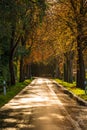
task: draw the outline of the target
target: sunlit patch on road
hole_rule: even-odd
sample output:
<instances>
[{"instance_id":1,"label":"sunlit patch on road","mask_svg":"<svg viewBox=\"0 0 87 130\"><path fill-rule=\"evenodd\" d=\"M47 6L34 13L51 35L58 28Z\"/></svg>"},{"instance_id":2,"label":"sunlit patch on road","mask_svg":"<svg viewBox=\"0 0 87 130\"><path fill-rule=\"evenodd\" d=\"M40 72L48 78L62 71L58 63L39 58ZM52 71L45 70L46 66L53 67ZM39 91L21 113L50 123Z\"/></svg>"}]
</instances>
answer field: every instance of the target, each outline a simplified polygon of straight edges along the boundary
<instances>
[{"instance_id":1,"label":"sunlit patch on road","mask_svg":"<svg viewBox=\"0 0 87 130\"><path fill-rule=\"evenodd\" d=\"M52 84L50 80L43 79L39 79L38 78L37 83L36 80L33 81L30 86L29 86L25 89L25 93L24 91L21 97L21 95L16 96L14 100L10 101L9 104L8 104L5 106L11 109L13 109L17 108L15 109L26 108L34 107L47 106L51 106L56 104L61 105L62 105L62 104L55 93L53 91L51 88ZM33 84L34 86L31 85ZM36 84L34 83L36 82ZM45 85L44 83L45 81ZM47 89L46 87L47 85ZM49 91L49 95L48 93Z\"/></svg>"}]
</instances>

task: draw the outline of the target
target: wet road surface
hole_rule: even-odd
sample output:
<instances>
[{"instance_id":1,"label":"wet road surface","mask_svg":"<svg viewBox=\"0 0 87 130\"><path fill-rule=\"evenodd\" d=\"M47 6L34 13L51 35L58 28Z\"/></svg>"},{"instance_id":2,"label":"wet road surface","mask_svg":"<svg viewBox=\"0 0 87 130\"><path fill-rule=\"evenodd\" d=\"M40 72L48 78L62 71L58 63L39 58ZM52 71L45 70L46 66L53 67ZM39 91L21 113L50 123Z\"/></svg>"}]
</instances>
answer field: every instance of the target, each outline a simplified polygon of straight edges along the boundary
<instances>
[{"instance_id":1,"label":"wet road surface","mask_svg":"<svg viewBox=\"0 0 87 130\"><path fill-rule=\"evenodd\" d=\"M19 93L19 94L8 103L0 109L0 130L87 130L87 107L83 106L79 106L75 101L71 99L68 95L64 94L60 87L56 86L53 81L48 79L42 78L38 78L34 80L33 81L33 82Z\"/></svg>"}]
</instances>

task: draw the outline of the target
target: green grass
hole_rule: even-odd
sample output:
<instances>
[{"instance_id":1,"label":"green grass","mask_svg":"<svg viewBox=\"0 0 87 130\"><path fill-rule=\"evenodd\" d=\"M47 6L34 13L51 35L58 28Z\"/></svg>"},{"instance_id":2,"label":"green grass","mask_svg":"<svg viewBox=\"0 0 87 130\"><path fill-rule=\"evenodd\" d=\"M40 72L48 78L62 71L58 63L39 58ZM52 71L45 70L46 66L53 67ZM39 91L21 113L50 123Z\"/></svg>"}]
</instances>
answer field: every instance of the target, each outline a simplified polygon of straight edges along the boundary
<instances>
[{"instance_id":1,"label":"green grass","mask_svg":"<svg viewBox=\"0 0 87 130\"><path fill-rule=\"evenodd\" d=\"M6 96L2 93L0 93L0 107L7 103L9 101L20 92L23 88L29 84L30 84L31 80L25 80L24 82L20 83L16 83L16 85L15 86L11 86L7 89Z\"/></svg>"},{"instance_id":2,"label":"green grass","mask_svg":"<svg viewBox=\"0 0 87 130\"><path fill-rule=\"evenodd\" d=\"M76 88L76 83L75 82L73 83L64 82L64 81L57 79L55 79L56 81L57 82L63 86L70 91L81 98L87 101L87 94L86 96L85 91L79 88Z\"/></svg>"}]
</instances>

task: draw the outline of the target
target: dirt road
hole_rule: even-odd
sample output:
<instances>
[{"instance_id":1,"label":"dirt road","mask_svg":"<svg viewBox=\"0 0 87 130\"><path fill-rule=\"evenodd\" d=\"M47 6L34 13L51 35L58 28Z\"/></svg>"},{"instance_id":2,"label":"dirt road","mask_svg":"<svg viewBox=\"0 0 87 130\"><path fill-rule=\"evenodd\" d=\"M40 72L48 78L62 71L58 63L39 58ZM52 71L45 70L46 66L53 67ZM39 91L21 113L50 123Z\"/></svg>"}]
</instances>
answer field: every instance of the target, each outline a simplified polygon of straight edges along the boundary
<instances>
[{"instance_id":1,"label":"dirt road","mask_svg":"<svg viewBox=\"0 0 87 130\"><path fill-rule=\"evenodd\" d=\"M4 106L0 109L0 130L87 130L87 107L83 106L79 106L75 101L71 99L68 95L64 94L62 90L54 84L52 80L47 79L43 78L38 78L34 80L33 81L33 82L22 91L17 96Z\"/></svg>"}]
</instances>

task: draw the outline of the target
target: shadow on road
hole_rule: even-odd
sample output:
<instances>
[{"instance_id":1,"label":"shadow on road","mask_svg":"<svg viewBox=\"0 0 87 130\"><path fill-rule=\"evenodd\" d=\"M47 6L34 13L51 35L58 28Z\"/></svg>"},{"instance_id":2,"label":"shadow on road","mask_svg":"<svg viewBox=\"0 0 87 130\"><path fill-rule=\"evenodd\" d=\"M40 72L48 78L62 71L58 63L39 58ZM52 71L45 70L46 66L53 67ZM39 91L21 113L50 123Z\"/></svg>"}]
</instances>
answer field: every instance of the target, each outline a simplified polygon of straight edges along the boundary
<instances>
[{"instance_id":1,"label":"shadow on road","mask_svg":"<svg viewBox=\"0 0 87 130\"><path fill-rule=\"evenodd\" d=\"M78 115L78 119L79 117L80 110L83 110L81 109L79 110L78 111L79 107L76 108L76 103L69 98L66 94L64 95L58 86L53 89L52 87L56 85L55 83L50 80L44 79L35 79L35 80L15 97L8 103L3 107L1 108L0 113L0 130L82 130L80 129L76 129L79 128L78 122L74 121L71 117L72 116L74 119L76 113L76 120ZM71 116L68 114L68 112L72 115ZM87 109L82 109L84 110L84 111ZM69 112L65 111L68 110L68 111ZM74 115L73 112L75 113Z\"/></svg>"}]
</instances>

